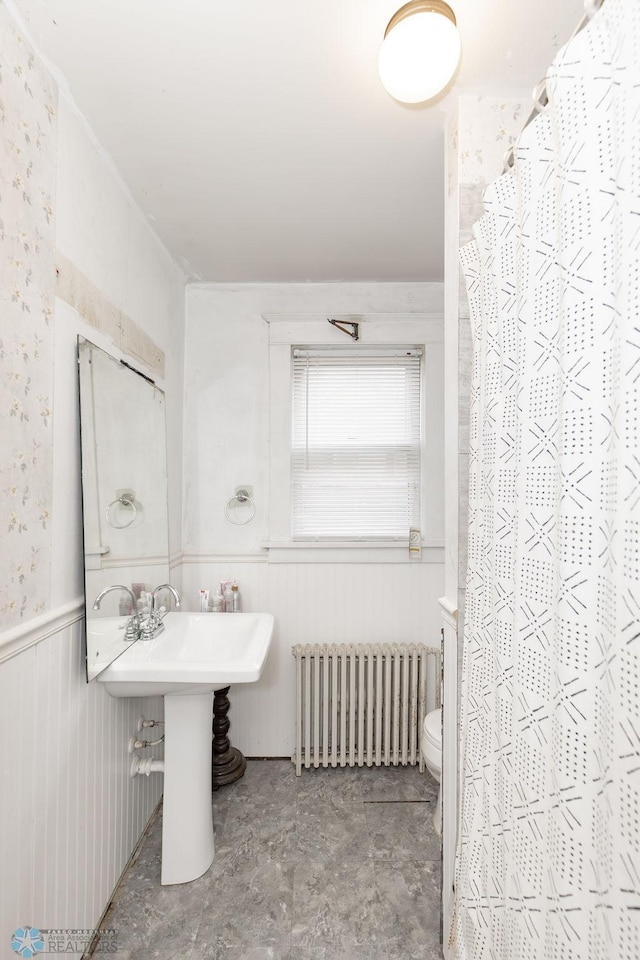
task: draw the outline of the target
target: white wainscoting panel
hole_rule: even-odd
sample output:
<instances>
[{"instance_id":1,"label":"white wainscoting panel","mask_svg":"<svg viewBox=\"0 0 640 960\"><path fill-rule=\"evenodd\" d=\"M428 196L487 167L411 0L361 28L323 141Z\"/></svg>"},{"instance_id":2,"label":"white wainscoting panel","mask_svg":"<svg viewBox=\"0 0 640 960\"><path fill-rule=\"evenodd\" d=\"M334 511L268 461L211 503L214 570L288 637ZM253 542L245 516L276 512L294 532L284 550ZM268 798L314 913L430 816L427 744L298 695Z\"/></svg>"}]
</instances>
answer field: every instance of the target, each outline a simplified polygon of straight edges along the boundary
<instances>
[{"instance_id":1,"label":"white wainscoting panel","mask_svg":"<svg viewBox=\"0 0 640 960\"><path fill-rule=\"evenodd\" d=\"M214 589L221 579L233 577L238 581L244 610L273 612L276 619L274 638L262 678L256 683L231 686L231 742L248 756L290 756L294 750L295 728L295 662L290 650L295 643L388 642L420 642L440 647L440 611L438 600L444 585L444 563L371 564L279 563L234 561L216 562L211 559L199 562L188 556L183 563L182 576L184 610L197 610L199 588Z\"/></svg>"},{"instance_id":2,"label":"white wainscoting panel","mask_svg":"<svg viewBox=\"0 0 640 960\"><path fill-rule=\"evenodd\" d=\"M16 926L28 924L41 928L93 929L98 923L120 876L162 792L162 775L129 778L128 737L135 734L139 715L162 719L163 700L111 699L99 682L85 683L83 624L80 618L0 664L0 768L3 774L0 809L3 849L0 861L0 958L14 956L9 947L9 938ZM161 748L154 748L154 756L162 756Z\"/></svg>"}]
</instances>

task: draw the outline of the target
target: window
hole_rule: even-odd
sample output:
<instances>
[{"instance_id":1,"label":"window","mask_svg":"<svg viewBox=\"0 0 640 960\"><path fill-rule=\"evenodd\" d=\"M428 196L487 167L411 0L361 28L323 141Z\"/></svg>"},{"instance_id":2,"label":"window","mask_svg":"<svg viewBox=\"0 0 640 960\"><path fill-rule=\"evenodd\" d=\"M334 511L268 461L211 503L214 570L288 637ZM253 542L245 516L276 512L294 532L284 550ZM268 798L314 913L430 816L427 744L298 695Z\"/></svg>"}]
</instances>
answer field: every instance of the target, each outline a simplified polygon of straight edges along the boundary
<instances>
[{"instance_id":1,"label":"window","mask_svg":"<svg viewBox=\"0 0 640 960\"><path fill-rule=\"evenodd\" d=\"M444 444L444 329L442 317L436 314L330 314L335 319L361 323L359 343L349 341L327 321L326 314L266 315L269 345L268 390L268 526L262 545L267 550L269 563L416 563L415 554L409 555L409 527L419 526L422 549L420 563L443 562L444 482L442 459ZM313 426L312 411L313 395L300 392L307 379L307 353L310 373L320 376L321 361L338 361L342 379L325 390L321 413L338 425L331 436L310 435L307 451L306 422ZM314 481L327 500L332 490L321 482L329 476L329 465L346 467L349 453L353 462L367 465L367 472L345 479L341 490L333 489L332 515L342 523L320 523L321 509L314 518L311 498L306 496L313 486L312 465L321 468ZM356 376L368 369L368 401L355 401ZM392 436L392 410L400 417L405 430ZM415 472L413 481L399 474L411 463ZM397 402L397 396L414 398L406 407ZM304 398L303 426L296 424ZM382 383L385 375L394 383L393 391ZM372 498L384 492L382 507ZM305 474L295 475L302 462ZM365 425L369 433L356 434Z\"/></svg>"},{"instance_id":2,"label":"window","mask_svg":"<svg viewBox=\"0 0 640 960\"><path fill-rule=\"evenodd\" d=\"M293 370L291 441L291 527L293 540L407 540L410 526L420 526L421 394L422 351L417 348L387 347L346 352L335 348L293 349Z\"/></svg>"}]
</instances>

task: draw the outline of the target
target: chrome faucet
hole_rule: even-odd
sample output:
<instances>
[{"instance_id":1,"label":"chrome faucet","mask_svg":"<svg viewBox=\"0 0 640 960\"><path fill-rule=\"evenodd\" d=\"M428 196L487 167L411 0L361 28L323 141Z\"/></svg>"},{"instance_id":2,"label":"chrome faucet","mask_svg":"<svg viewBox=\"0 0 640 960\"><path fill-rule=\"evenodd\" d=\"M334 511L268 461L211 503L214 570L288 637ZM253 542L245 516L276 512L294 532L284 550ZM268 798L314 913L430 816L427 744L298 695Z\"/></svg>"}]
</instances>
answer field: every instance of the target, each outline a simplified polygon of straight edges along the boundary
<instances>
[{"instance_id":1,"label":"chrome faucet","mask_svg":"<svg viewBox=\"0 0 640 960\"><path fill-rule=\"evenodd\" d=\"M132 607L132 614L128 620L124 637L125 641L132 641L140 638L140 617L136 610L136 599L132 591L124 585L117 584L109 586L101 591L94 600L92 610L99 610L102 599L108 594L113 591L118 590L128 593L131 599Z\"/></svg>"},{"instance_id":2,"label":"chrome faucet","mask_svg":"<svg viewBox=\"0 0 640 960\"><path fill-rule=\"evenodd\" d=\"M132 602L132 610L136 610L136 601L133 592L126 586L120 584L116 584L107 587L100 592L94 601L92 609L96 610L100 608L101 601L110 591L120 590L129 594Z\"/></svg>"},{"instance_id":3,"label":"chrome faucet","mask_svg":"<svg viewBox=\"0 0 640 960\"><path fill-rule=\"evenodd\" d=\"M169 584L160 584L150 595L150 606L148 615L140 622L140 638L143 640L149 640L154 638L160 634L164 628L163 618L166 613L165 609L157 606L157 595L163 590L169 590L174 598L177 610L181 608L181 599L178 591Z\"/></svg>"},{"instance_id":4,"label":"chrome faucet","mask_svg":"<svg viewBox=\"0 0 640 960\"><path fill-rule=\"evenodd\" d=\"M158 586L152 593L152 611L156 611L157 601L156 599L159 592L163 590L168 590L174 598L176 609L181 609L181 599L179 593L172 585L166 583Z\"/></svg>"}]
</instances>

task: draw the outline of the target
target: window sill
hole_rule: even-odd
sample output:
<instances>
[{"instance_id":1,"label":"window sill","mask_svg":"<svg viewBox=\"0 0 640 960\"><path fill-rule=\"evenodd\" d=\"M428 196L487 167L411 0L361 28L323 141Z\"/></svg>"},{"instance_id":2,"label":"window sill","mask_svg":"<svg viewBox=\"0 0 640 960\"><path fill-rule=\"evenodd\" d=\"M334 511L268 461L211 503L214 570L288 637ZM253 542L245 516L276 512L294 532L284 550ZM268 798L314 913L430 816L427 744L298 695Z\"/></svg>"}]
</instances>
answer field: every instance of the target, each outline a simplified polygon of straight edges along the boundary
<instances>
[{"instance_id":1,"label":"window sill","mask_svg":"<svg viewBox=\"0 0 640 960\"><path fill-rule=\"evenodd\" d=\"M398 541L324 541L276 541L261 543L263 548L268 550L268 563L407 563L413 565L423 563L444 563L444 541L431 540L422 544L421 558L409 557L408 540Z\"/></svg>"}]
</instances>

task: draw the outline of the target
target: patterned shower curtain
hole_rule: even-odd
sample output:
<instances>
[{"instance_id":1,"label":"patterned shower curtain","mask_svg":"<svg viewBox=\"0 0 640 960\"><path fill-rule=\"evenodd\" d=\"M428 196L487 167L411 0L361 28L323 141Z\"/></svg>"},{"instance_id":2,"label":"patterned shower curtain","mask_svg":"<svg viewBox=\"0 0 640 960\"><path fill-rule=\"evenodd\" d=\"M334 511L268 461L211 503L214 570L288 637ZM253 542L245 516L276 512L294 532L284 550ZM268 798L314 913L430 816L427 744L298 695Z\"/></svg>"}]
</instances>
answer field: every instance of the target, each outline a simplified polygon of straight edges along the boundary
<instances>
[{"instance_id":1,"label":"patterned shower curtain","mask_svg":"<svg viewBox=\"0 0 640 960\"><path fill-rule=\"evenodd\" d=\"M461 256L470 300L475 345L471 409L469 568L466 599L461 730L461 798L452 953L461 960L639 960L640 946L640 0L607 0L590 22L557 56L546 81L550 105L523 131L513 168L485 191L485 213Z\"/></svg>"}]
</instances>

